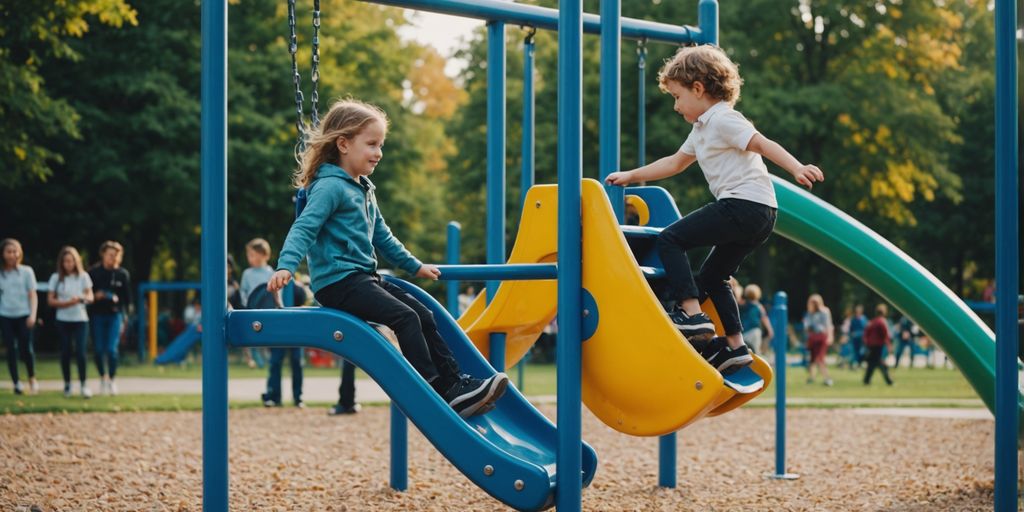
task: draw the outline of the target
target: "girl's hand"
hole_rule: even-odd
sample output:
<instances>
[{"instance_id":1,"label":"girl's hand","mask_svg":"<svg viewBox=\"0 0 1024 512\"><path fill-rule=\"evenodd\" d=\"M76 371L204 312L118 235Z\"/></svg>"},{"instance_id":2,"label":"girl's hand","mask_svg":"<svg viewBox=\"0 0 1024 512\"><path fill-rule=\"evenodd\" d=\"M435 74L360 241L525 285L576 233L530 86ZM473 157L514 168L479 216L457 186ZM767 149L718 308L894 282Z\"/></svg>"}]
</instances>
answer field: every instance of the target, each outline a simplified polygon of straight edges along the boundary
<instances>
[{"instance_id":1,"label":"girl's hand","mask_svg":"<svg viewBox=\"0 0 1024 512\"><path fill-rule=\"evenodd\" d=\"M31 329L35 326L37 320L35 315L30 315L26 320L26 326Z\"/></svg>"},{"instance_id":2,"label":"girl's hand","mask_svg":"<svg viewBox=\"0 0 1024 512\"><path fill-rule=\"evenodd\" d=\"M290 271L282 269L275 272L267 283L267 290L270 292L276 292L282 289L292 279L292 275Z\"/></svg>"},{"instance_id":3,"label":"girl's hand","mask_svg":"<svg viewBox=\"0 0 1024 512\"><path fill-rule=\"evenodd\" d=\"M605 183L609 185L626 186L632 182L632 171L619 171L609 174L605 179Z\"/></svg>"},{"instance_id":4,"label":"girl's hand","mask_svg":"<svg viewBox=\"0 0 1024 512\"><path fill-rule=\"evenodd\" d=\"M441 274L441 273L437 266L432 264L423 264L417 272L416 277L434 280L437 280Z\"/></svg>"},{"instance_id":5,"label":"girl's hand","mask_svg":"<svg viewBox=\"0 0 1024 512\"><path fill-rule=\"evenodd\" d=\"M816 165L807 164L796 169L793 174L797 183L808 188L809 190L813 187L813 182L824 182L824 177L823 173Z\"/></svg>"}]
</instances>

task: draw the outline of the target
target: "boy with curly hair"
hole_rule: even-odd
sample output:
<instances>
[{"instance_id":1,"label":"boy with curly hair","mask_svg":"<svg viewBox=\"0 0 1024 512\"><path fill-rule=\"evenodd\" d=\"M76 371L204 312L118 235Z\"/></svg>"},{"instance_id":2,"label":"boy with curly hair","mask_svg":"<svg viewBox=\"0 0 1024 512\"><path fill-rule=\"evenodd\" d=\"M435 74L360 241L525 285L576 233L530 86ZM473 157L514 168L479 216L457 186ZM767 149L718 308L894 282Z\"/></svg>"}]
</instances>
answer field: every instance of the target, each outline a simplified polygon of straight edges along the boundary
<instances>
[{"instance_id":1,"label":"boy with curly hair","mask_svg":"<svg viewBox=\"0 0 1024 512\"><path fill-rule=\"evenodd\" d=\"M719 47L705 45L681 48L658 73L659 87L675 99L674 110L694 126L678 152L640 168L612 173L606 179L607 183L622 186L637 182L659 180L678 174L698 161L716 201L697 209L663 230L658 239L657 246L668 284L669 315L675 325L709 363L725 375L752 363L752 357L743 340L738 308L729 280L745 257L765 242L773 230L777 214L777 200L762 155L791 173L799 184L810 188L815 181L824 181L823 173L817 166L803 164L777 143L761 135L750 121L733 108L739 98L742 80L735 65ZM699 306L709 296L721 317L726 337L714 337L714 325ZM712 247L696 276L692 272L686 251L700 247Z\"/></svg>"}]
</instances>

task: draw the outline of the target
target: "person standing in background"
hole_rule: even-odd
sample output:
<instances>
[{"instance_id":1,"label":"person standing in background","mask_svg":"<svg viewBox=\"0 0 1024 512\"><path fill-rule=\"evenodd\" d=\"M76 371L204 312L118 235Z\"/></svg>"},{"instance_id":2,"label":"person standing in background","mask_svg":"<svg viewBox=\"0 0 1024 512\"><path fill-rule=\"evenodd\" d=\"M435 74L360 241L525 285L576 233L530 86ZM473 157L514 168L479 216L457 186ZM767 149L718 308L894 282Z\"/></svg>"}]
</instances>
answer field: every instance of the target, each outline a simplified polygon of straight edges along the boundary
<instances>
[{"instance_id":1,"label":"person standing in background","mask_svg":"<svg viewBox=\"0 0 1024 512\"><path fill-rule=\"evenodd\" d=\"M38 384L35 375L35 362L32 336L37 317L38 303L34 270L29 266L22 264L24 254L21 243L11 237L0 242L0 253L3 259L0 271L0 331L6 348L8 367L13 384L15 394L24 394L24 389L19 379L17 357L20 355L26 366L29 379L29 391L33 394L38 393Z\"/></svg>"},{"instance_id":2,"label":"person standing in background","mask_svg":"<svg viewBox=\"0 0 1024 512\"><path fill-rule=\"evenodd\" d=\"M824 380L824 386L832 386L833 382L829 374L825 360L828 348L832 342L834 333L831 312L824 304L821 295L812 293L807 302L807 311L803 319L804 329L807 335L807 348L809 352L808 375L808 384L813 382L813 371L816 366L820 375Z\"/></svg>"},{"instance_id":3,"label":"person standing in background","mask_svg":"<svg viewBox=\"0 0 1024 512\"><path fill-rule=\"evenodd\" d=\"M64 381L64 396L69 399L72 395L70 363L73 351L75 353L79 379L81 396L87 399L92 397L92 393L87 384L86 341L89 319L86 306L94 301L91 278L83 269L80 255L74 247L66 246L61 249L57 259L56 270L49 279L47 301L49 306L56 309L55 317L57 330L61 345L61 368Z\"/></svg>"},{"instance_id":4,"label":"person standing in background","mask_svg":"<svg viewBox=\"0 0 1024 512\"><path fill-rule=\"evenodd\" d=\"M130 274L121 265L124 250L122 245L115 241L104 241L98 250L102 261L90 268L89 275L93 283L94 301L88 310L95 352L96 364L101 380L101 393L108 395L117 395L118 391L115 381L118 359L118 347L129 306L132 300Z\"/></svg>"}]
</instances>

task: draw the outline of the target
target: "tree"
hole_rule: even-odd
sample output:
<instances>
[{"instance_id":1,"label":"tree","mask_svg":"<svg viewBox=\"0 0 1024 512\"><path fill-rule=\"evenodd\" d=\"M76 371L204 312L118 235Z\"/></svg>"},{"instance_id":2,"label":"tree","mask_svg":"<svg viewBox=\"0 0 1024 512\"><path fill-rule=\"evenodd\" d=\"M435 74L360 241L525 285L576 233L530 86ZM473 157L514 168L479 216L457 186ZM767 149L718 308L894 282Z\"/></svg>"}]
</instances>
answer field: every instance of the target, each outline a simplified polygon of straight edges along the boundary
<instances>
[{"instance_id":1,"label":"tree","mask_svg":"<svg viewBox=\"0 0 1024 512\"><path fill-rule=\"evenodd\" d=\"M0 127L0 167L5 169L5 178L0 181L0 187L12 188L32 180L44 180L53 173L53 165L64 162L63 156L49 147L47 140L60 137L78 138L80 134L78 128L79 115L67 102L50 94L46 81L40 73L40 65L52 59L75 62L81 56L72 46L72 40L83 37L90 30L90 21L97 20L102 24L114 27L137 24L136 11L124 0L71 0L60 2L46 2L35 5L2 0L0 6L4 22L0 32L0 110L6 122Z\"/></svg>"}]
</instances>

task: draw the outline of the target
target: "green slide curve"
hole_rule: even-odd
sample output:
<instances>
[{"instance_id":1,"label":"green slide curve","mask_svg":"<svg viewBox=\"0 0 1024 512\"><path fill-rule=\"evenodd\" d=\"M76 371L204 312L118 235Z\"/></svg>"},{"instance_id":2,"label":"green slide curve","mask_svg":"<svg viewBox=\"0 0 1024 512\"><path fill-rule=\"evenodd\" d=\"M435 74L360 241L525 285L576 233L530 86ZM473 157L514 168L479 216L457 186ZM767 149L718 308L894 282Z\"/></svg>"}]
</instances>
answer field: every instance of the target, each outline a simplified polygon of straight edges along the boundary
<instances>
[{"instance_id":1,"label":"green slide curve","mask_svg":"<svg viewBox=\"0 0 1024 512\"><path fill-rule=\"evenodd\" d=\"M893 244L847 214L787 181L772 176L780 210L775 232L813 251L855 277L917 323L952 359L990 410L994 413L995 393L995 335L965 303L931 273ZM1024 406L1018 389L1018 413Z\"/></svg>"}]
</instances>

